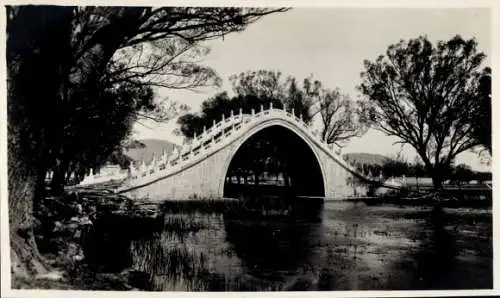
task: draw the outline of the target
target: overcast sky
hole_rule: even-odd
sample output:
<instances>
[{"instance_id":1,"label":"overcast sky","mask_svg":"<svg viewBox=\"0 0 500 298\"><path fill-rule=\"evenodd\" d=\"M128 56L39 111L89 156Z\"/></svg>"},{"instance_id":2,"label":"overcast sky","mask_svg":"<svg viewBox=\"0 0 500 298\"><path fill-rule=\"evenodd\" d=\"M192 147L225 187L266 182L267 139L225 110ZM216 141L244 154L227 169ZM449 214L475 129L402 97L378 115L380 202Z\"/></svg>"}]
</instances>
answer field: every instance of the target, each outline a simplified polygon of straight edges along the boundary
<instances>
[{"instance_id":1,"label":"overcast sky","mask_svg":"<svg viewBox=\"0 0 500 298\"><path fill-rule=\"evenodd\" d=\"M490 65L489 55L491 51L490 30L490 11L486 9L402 9L398 8L386 9L379 8L363 9L331 8L296 8L285 13L267 16L249 26L244 32L228 35L222 40L210 41L211 52L202 63L213 67L225 81L221 90L211 89L201 93L185 92L160 91L161 95L190 105L197 111L201 102L219 91L231 89L228 80L230 75L250 70L266 69L279 70L286 76L291 75L301 80L311 74L329 88L337 87L355 99L360 95L355 87L361 83L360 76L363 59L372 60L384 53L388 46L401 40L426 35L432 42L449 39L458 34L465 38L476 38L480 50L489 56L485 64ZM400 145L392 145L397 139L386 136L379 132L371 130L363 136L352 140L343 152L358 152L377 153L389 156L397 154L401 149ZM165 139L179 143L180 139L172 135L172 129L176 127L175 120L163 125L144 122L150 129L136 124L136 137L140 139L148 138ZM474 153L464 153L458 157L457 162L469 164L474 169L485 170ZM411 161L415 155L414 149L405 147L402 151Z\"/></svg>"}]
</instances>

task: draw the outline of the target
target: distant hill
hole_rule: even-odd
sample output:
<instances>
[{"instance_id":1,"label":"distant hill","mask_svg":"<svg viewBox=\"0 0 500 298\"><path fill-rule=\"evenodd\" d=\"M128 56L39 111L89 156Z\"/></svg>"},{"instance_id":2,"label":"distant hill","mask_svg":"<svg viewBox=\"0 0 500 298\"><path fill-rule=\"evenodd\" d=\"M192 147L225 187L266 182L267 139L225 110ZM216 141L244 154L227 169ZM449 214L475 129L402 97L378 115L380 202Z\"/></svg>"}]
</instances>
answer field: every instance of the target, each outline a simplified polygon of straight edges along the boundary
<instances>
[{"instance_id":1,"label":"distant hill","mask_svg":"<svg viewBox=\"0 0 500 298\"><path fill-rule=\"evenodd\" d=\"M175 147L180 147L172 142L156 139L144 139L142 140L137 140L126 149L124 151L125 154L133 160L135 164L140 164L143 160L147 165L152 159L154 153L158 157L163 153L163 149L170 153L173 151Z\"/></svg>"},{"instance_id":2,"label":"distant hill","mask_svg":"<svg viewBox=\"0 0 500 298\"><path fill-rule=\"evenodd\" d=\"M349 163L354 162L362 164L382 165L388 161L391 160L390 158L379 154L363 153L346 153L344 155Z\"/></svg>"}]
</instances>

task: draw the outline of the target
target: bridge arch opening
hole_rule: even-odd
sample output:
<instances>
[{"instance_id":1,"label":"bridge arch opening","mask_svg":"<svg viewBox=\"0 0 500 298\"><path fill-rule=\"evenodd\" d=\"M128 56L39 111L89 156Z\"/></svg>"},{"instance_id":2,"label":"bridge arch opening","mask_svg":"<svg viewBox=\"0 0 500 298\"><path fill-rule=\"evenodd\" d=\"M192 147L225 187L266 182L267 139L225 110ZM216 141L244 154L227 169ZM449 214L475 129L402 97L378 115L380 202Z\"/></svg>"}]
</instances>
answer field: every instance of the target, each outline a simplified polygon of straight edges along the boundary
<instances>
[{"instance_id":1,"label":"bridge arch opening","mask_svg":"<svg viewBox=\"0 0 500 298\"><path fill-rule=\"evenodd\" d=\"M223 196L227 198L258 197L274 196L283 197L325 197L325 189L322 170L317 158L309 144L293 131L281 125L272 125L257 132L251 136L239 147L229 163L224 182Z\"/></svg>"}]
</instances>

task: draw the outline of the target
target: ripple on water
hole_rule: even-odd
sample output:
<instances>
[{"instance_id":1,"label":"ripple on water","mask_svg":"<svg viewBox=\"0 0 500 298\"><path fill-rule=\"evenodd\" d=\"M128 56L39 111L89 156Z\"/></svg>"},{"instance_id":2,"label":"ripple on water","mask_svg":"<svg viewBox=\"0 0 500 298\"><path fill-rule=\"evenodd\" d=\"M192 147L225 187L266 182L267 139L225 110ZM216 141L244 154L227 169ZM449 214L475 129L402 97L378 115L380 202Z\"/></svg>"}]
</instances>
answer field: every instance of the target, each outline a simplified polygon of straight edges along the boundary
<instances>
[{"instance_id":1,"label":"ripple on water","mask_svg":"<svg viewBox=\"0 0 500 298\"><path fill-rule=\"evenodd\" d=\"M456 271L451 267L447 269L450 275L461 274L465 276L460 287L481 288L492 284L491 274L488 274L492 256L489 249L491 238L484 237L491 229L488 213L482 212L470 213L464 210L449 212L454 216L445 219L447 226L437 232L429 219L429 208L400 207L396 206L369 206L359 203L336 203L326 202L321 223L292 222L269 220L226 220L222 214L179 214L166 217L166 229L155 239L143 240L133 243L135 269L151 273L152 288L156 290L244 290L248 291L295 290L412 289L416 287L425 287L421 280L431 273L432 264L425 263L426 258L433 259L436 253L445 253L451 247L458 251L456 260L459 264L471 264L472 272ZM442 237L453 244L436 241L434 237ZM472 217L477 223L473 225L462 219ZM436 245L444 246L436 252ZM478 277L467 279L470 274Z\"/></svg>"}]
</instances>

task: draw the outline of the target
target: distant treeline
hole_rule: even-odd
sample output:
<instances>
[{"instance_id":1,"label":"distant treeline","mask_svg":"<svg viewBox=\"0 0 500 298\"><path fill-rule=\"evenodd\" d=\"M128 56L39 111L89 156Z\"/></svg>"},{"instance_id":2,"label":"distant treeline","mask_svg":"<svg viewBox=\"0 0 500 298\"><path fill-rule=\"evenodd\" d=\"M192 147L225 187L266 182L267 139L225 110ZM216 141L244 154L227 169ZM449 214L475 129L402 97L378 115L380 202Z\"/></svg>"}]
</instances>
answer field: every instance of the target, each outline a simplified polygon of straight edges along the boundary
<instances>
[{"instance_id":1,"label":"distant treeline","mask_svg":"<svg viewBox=\"0 0 500 298\"><path fill-rule=\"evenodd\" d=\"M377 177L381 177L385 179L392 177L414 177L419 178L428 177L424 164L418 163L412 163L407 161L401 160L397 157L395 158L388 158L380 164L367 162L366 161L350 160L349 163L367 176ZM447 171L444 180L449 180L450 183L465 183L475 180L479 183L492 180L492 172L483 172L473 171L468 165L460 164L455 166L451 165Z\"/></svg>"}]
</instances>

